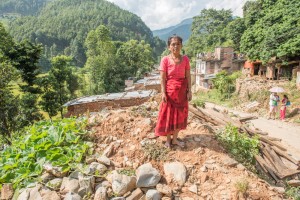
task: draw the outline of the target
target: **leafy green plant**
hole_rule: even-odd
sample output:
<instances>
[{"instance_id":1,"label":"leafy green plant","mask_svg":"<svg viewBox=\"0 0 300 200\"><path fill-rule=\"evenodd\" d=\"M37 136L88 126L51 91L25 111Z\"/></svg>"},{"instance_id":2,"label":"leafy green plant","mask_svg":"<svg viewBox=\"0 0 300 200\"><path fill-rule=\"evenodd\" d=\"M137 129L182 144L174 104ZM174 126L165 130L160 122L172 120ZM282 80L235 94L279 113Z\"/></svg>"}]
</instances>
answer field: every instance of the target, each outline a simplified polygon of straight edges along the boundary
<instances>
[{"instance_id":1,"label":"leafy green plant","mask_svg":"<svg viewBox=\"0 0 300 200\"><path fill-rule=\"evenodd\" d=\"M249 138L246 134L240 133L239 132L238 128L230 124L226 126L224 130L216 134L218 139L221 143L229 152L231 154L240 162L244 163L247 166L254 164L255 158L254 160L254 156L258 153L258 149L259 141L257 137Z\"/></svg>"},{"instance_id":2,"label":"leafy green plant","mask_svg":"<svg viewBox=\"0 0 300 200\"><path fill-rule=\"evenodd\" d=\"M48 163L61 168L63 172L68 172L75 163L80 163L88 151L92 144L81 139L87 134L86 128L86 120L84 119L67 118L59 121L41 121L29 127L25 135L13 141L12 145L0 152L0 184L7 183L13 183L15 188L25 186L36 181L38 176L42 173L44 164Z\"/></svg>"},{"instance_id":3,"label":"leafy green plant","mask_svg":"<svg viewBox=\"0 0 300 200\"><path fill-rule=\"evenodd\" d=\"M168 152L169 154L169 149L164 146L160 144L154 144L148 143L150 144L146 144L143 148L144 153L146 157L151 158L151 159L159 161L160 160L166 160L167 158Z\"/></svg>"},{"instance_id":4,"label":"leafy green plant","mask_svg":"<svg viewBox=\"0 0 300 200\"><path fill-rule=\"evenodd\" d=\"M198 107L205 108L205 101L199 98L195 98L197 99L193 100L193 103Z\"/></svg>"},{"instance_id":5,"label":"leafy green plant","mask_svg":"<svg viewBox=\"0 0 300 200\"><path fill-rule=\"evenodd\" d=\"M236 72L230 75L229 76L228 72L223 70L217 74L215 79L212 80L214 88L216 89L221 96L221 100L228 99L231 97L235 90L235 80L241 76L241 72Z\"/></svg>"},{"instance_id":6,"label":"leafy green plant","mask_svg":"<svg viewBox=\"0 0 300 200\"><path fill-rule=\"evenodd\" d=\"M300 187L288 187L286 190L285 194L289 197L295 200L300 200Z\"/></svg>"}]
</instances>

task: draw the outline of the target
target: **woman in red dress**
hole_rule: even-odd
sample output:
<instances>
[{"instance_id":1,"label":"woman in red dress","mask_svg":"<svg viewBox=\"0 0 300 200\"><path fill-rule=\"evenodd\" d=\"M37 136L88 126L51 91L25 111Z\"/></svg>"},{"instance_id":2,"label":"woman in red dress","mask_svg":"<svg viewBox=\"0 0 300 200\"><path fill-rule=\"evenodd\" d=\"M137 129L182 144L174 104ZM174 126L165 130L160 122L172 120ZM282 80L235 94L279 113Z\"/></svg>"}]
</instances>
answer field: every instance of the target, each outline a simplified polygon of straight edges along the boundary
<instances>
[{"instance_id":1,"label":"woman in red dress","mask_svg":"<svg viewBox=\"0 0 300 200\"><path fill-rule=\"evenodd\" d=\"M179 131L187 128L188 108L188 101L192 99L191 86L190 64L188 56L181 55L182 43L182 38L178 36L174 35L168 39L168 47L170 54L162 58L160 65L161 89L162 101L160 105L160 109L156 126L155 131L155 136L167 136L167 140L165 144L168 148L171 148L171 145L177 145L184 148L184 143L177 140Z\"/></svg>"}]
</instances>

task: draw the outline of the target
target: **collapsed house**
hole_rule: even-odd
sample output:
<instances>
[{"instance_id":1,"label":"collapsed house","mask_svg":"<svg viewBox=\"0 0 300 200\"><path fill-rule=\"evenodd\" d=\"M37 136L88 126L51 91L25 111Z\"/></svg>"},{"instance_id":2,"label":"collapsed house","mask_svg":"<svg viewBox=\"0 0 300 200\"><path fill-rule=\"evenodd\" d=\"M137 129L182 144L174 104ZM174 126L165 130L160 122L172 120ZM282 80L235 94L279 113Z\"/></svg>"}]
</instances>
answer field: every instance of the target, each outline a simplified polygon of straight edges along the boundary
<instances>
[{"instance_id":1,"label":"collapsed house","mask_svg":"<svg viewBox=\"0 0 300 200\"><path fill-rule=\"evenodd\" d=\"M212 83L211 79L215 78L217 73L218 73L223 70L228 71L226 72L231 73L236 71L240 71L243 67L245 62L244 55L235 53L233 48L231 47L217 47L216 49L215 47L215 52L201 53L197 55L196 66L195 76L195 80L196 86L200 86L206 88L210 88L212 87Z\"/></svg>"},{"instance_id":2,"label":"collapsed house","mask_svg":"<svg viewBox=\"0 0 300 200\"><path fill-rule=\"evenodd\" d=\"M139 91L136 91L116 93L110 93L102 95L96 95L78 98L74 100L68 102L63 105L67 108L67 112L66 117L83 115L84 114L88 112L98 112L105 108L110 108L127 107L139 105L145 102L150 98L156 94L158 92L155 90L143 90Z\"/></svg>"}]
</instances>

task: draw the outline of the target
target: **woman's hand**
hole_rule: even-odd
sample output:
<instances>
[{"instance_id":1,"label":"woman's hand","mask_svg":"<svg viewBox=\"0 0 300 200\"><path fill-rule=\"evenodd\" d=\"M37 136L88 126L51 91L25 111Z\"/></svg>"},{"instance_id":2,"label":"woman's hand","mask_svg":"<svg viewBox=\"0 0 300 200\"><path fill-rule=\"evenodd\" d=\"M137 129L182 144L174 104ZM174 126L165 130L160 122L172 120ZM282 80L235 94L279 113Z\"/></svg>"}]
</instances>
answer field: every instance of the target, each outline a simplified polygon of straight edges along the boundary
<instances>
[{"instance_id":1,"label":"woman's hand","mask_svg":"<svg viewBox=\"0 0 300 200\"><path fill-rule=\"evenodd\" d=\"M189 91L187 91L187 97L188 101L191 101L192 99L192 93L189 89Z\"/></svg>"},{"instance_id":2,"label":"woman's hand","mask_svg":"<svg viewBox=\"0 0 300 200\"><path fill-rule=\"evenodd\" d=\"M167 103L167 96L163 91L162 93L162 101L166 103Z\"/></svg>"}]
</instances>

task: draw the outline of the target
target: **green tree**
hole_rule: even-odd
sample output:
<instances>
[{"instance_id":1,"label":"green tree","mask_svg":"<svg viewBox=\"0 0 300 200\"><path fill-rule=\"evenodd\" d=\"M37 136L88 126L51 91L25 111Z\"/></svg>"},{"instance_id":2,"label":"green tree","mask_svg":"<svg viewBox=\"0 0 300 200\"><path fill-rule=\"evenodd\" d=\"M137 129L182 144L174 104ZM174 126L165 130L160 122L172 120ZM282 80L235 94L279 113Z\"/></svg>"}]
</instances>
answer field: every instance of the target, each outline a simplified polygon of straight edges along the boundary
<instances>
[{"instance_id":1,"label":"green tree","mask_svg":"<svg viewBox=\"0 0 300 200\"><path fill-rule=\"evenodd\" d=\"M246 29L245 23L243 18L237 18L235 19L227 25L225 30L228 41L229 39L231 44L232 42L232 47L233 47L235 51L240 51L240 41L243 34Z\"/></svg>"},{"instance_id":2,"label":"green tree","mask_svg":"<svg viewBox=\"0 0 300 200\"><path fill-rule=\"evenodd\" d=\"M2 23L0 23L0 51L2 51L3 56L8 56L8 54L11 48L15 44L12 38L9 34L5 29Z\"/></svg>"},{"instance_id":3,"label":"green tree","mask_svg":"<svg viewBox=\"0 0 300 200\"><path fill-rule=\"evenodd\" d=\"M255 3L260 6L261 10L260 13L261 17L257 21L253 20L252 26L247 28L241 39L241 51L246 53L250 60L261 60L266 63L273 57L277 57L283 60L287 61L296 57L300 55L300 11L300 2L296 0L274 0L264 1L260 0ZM256 10L248 10L248 12L256 12Z\"/></svg>"},{"instance_id":4,"label":"green tree","mask_svg":"<svg viewBox=\"0 0 300 200\"><path fill-rule=\"evenodd\" d=\"M118 90L118 86L119 84L121 71L118 70L118 66L116 64L116 48L114 44L111 39L109 29L105 26L101 25L95 30L93 30L88 33L85 44L87 48L87 60L86 67L88 74L90 94L100 94L104 93Z\"/></svg>"},{"instance_id":5,"label":"green tree","mask_svg":"<svg viewBox=\"0 0 300 200\"><path fill-rule=\"evenodd\" d=\"M122 45L118 50L117 55L122 65L126 68L126 72L128 73L128 76L132 76L138 78L142 77L143 73L151 71L154 61L152 55L152 50L149 44L146 44L145 41L130 40Z\"/></svg>"},{"instance_id":6,"label":"green tree","mask_svg":"<svg viewBox=\"0 0 300 200\"><path fill-rule=\"evenodd\" d=\"M20 127L19 120L20 109L19 108L19 98L15 96L12 94L11 85L10 85L12 81L17 80L18 76L18 72L17 71L3 54L3 53L0 49L0 133L1 137L5 140L6 143L11 144L11 140L12 134L15 131Z\"/></svg>"},{"instance_id":7,"label":"green tree","mask_svg":"<svg viewBox=\"0 0 300 200\"><path fill-rule=\"evenodd\" d=\"M43 77L41 84L43 86L43 90L44 94L42 96L42 101L40 104L45 111L49 114L50 118L55 115L59 110L62 119L63 117L63 105L70 99L71 93L74 94L78 86L72 82L68 82L70 77L77 78L76 76L72 74L72 68L71 64L72 58L63 55L61 56L57 56L52 59L52 67L49 73L48 77ZM67 90L70 89L71 91Z\"/></svg>"},{"instance_id":8,"label":"green tree","mask_svg":"<svg viewBox=\"0 0 300 200\"><path fill-rule=\"evenodd\" d=\"M52 119L52 117L57 115L60 108L60 105L58 99L59 99L58 94L55 90L54 92L54 87L52 87L52 81L50 80L50 76L45 76L40 79L40 85L43 92L42 93L41 100L39 103L43 110L48 113L50 119Z\"/></svg>"},{"instance_id":9,"label":"green tree","mask_svg":"<svg viewBox=\"0 0 300 200\"><path fill-rule=\"evenodd\" d=\"M192 28L192 33L187 43L186 48L188 55L195 55L200 52L204 52L211 51L217 46L223 45L227 41L226 34L224 34L224 30L227 25L233 20L232 15L232 11L228 10L203 9L199 16L195 16L193 19Z\"/></svg>"},{"instance_id":10,"label":"green tree","mask_svg":"<svg viewBox=\"0 0 300 200\"><path fill-rule=\"evenodd\" d=\"M23 92L38 93L38 89L34 87L35 82L39 73L39 66L38 66L40 55L41 57L42 50L42 46L40 45L35 45L32 43L28 41L23 41L19 43L18 43L11 48L8 55L11 60L13 65L21 72L21 77L24 83L26 84L20 86L23 91Z\"/></svg>"}]
</instances>

